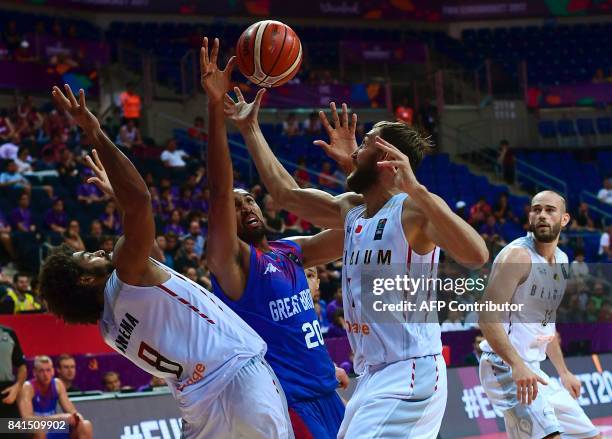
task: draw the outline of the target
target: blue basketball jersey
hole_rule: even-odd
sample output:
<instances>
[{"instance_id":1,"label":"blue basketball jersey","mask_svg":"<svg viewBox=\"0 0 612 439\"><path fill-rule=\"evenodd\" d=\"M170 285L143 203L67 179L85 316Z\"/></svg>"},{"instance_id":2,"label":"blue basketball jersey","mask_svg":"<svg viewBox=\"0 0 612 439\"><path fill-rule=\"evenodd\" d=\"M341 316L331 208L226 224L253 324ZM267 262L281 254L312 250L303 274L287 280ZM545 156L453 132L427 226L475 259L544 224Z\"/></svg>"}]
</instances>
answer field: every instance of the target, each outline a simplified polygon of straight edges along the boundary
<instances>
[{"instance_id":1,"label":"blue basketball jersey","mask_svg":"<svg viewBox=\"0 0 612 439\"><path fill-rule=\"evenodd\" d=\"M213 275L212 280L213 292L256 331L269 346L265 357L278 377L286 395L289 404L326 395L335 390L337 384L334 365L323 342L323 338L302 264L302 257L300 245L288 240L269 242L271 252L264 253L250 245L250 268L245 290L240 300L234 302L226 296Z\"/></svg>"}]
</instances>

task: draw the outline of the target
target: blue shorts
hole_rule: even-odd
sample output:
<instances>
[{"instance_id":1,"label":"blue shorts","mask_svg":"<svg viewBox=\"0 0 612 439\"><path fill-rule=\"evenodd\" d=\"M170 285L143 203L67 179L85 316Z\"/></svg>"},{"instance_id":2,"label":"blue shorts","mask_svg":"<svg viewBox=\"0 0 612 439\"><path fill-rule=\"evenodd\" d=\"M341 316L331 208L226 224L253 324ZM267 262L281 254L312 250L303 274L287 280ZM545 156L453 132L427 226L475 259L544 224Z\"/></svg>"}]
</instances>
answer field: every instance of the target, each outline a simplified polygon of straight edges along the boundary
<instances>
[{"instance_id":1,"label":"blue shorts","mask_svg":"<svg viewBox=\"0 0 612 439\"><path fill-rule=\"evenodd\" d=\"M344 416L345 408L344 403L335 390L327 395L322 396L316 399L294 403L289 408L289 412L296 439L336 439L341 424Z\"/></svg>"}]
</instances>

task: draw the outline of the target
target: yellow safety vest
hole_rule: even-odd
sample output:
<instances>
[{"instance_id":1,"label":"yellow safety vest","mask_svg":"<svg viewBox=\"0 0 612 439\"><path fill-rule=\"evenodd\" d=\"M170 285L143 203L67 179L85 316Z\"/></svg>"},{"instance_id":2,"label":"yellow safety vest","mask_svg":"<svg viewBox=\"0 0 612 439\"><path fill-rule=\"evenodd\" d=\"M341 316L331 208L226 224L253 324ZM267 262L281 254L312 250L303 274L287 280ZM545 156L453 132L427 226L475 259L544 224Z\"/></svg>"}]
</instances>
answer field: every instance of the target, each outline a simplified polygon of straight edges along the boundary
<instances>
[{"instance_id":1,"label":"yellow safety vest","mask_svg":"<svg viewBox=\"0 0 612 439\"><path fill-rule=\"evenodd\" d=\"M28 311L41 309L41 305L35 302L34 297L30 294L26 292L25 297L22 301L19 297L11 288L7 288L7 295L13 299L14 305L14 313L19 313L24 311Z\"/></svg>"}]
</instances>

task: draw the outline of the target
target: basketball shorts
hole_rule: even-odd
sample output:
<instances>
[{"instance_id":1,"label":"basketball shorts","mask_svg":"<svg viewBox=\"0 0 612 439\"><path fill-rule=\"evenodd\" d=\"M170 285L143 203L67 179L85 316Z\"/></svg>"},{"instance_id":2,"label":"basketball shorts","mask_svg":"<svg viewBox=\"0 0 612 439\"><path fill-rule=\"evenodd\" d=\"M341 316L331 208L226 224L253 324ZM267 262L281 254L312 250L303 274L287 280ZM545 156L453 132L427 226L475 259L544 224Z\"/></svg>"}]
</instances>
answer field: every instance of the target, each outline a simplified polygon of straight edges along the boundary
<instances>
[{"instance_id":1,"label":"basketball shorts","mask_svg":"<svg viewBox=\"0 0 612 439\"><path fill-rule=\"evenodd\" d=\"M289 408L289 412L294 433L296 439L336 439L341 424L345 413L345 406L337 392L333 391L327 395L314 399L295 403Z\"/></svg>"},{"instance_id":2,"label":"basketball shorts","mask_svg":"<svg viewBox=\"0 0 612 439\"><path fill-rule=\"evenodd\" d=\"M512 377L511 369L497 354L484 352L480 358L479 372L482 385L492 405L504 414L504 419L507 433L510 438L541 438L557 432L564 438L573 438L580 439L593 437L597 435L598 431L584 412L577 401L570 394L557 380L551 378L539 368L539 362L527 363L530 368L547 381L547 385L538 384L538 395L531 405L519 404L516 394L517 389Z\"/></svg>"},{"instance_id":3,"label":"basketball shorts","mask_svg":"<svg viewBox=\"0 0 612 439\"><path fill-rule=\"evenodd\" d=\"M187 439L232 439L236 438L261 439L293 439L293 435L285 396L277 378L269 365L261 356L257 356L245 364L222 392L206 413L202 413L201 420L197 424L189 423L183 423L183 436Z\"/></svg>"},{"instance_id":4,"label":"basketball shorts","mask_svg":"<svg viewBox=\"0 0 612 439\"><path fill-rule=\"evenodd\" d=\"M338 439L389 439L414 437L421 439L430 438L435 439L440 428L447 401L447 386L446 367L442 355L435 355L406 360L380 366L372 367L360 377L354 393L346 407L346 413L338 435Z\"/></svg>"}]
</instances>

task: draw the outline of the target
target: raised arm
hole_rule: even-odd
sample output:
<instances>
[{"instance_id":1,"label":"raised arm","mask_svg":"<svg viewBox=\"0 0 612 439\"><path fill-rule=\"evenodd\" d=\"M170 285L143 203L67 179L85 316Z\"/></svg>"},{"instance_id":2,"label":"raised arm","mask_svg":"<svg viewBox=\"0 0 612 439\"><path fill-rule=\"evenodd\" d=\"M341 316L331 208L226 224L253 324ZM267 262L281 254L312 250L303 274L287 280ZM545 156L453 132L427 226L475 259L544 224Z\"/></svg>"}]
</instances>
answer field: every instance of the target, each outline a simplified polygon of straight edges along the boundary
<instances>
[{"instance_id":1,"label":"raised arm","mask_svg":"<svg viewBox=\"0 0 612 439\"><path fill-rule=\"evenodd\" d=\"M511 343L506 332L503 324L505 316L501 313L495 312L481 312L479 316L479 326L485 338L495 353L501 357L512 369L512 377L516 384L518 401L523 404L530 404L537 397L538 389L537 383L548 384L542 378L531 370L525 363ZM510 302L517 287L526 280L531 268L531 260L526 250L519 248L509 248L501 253L493 267L482 302L490 302L494 304L505 304Z\"/></svg>"},{"instance_id":2,"label":"raised arm","mask_svg":"<svg viewBox=\"0 0 612 439\"><path fill-rule=\"evenodd\" d=\"M207 262L211 271L215 276L226 294L235 301L242 295L248 275L249 253L249 246L237 237L236 208L233 188L233 171L224 118L223 98L231 84L231 71L235 62L235 56L229 60L225 70L221 71L217 66L217 60L219 48L219 40L215 38L210 54L208 50L208 39L204 38L200 56L202 86L208 95L209 137L207 152L208 181L210 192L210 206L208 218Z\"/></svg>"},{"instance_id":3,"label":"raised arm","mask_svg":"<svg viewBox=\"0 0 612 439\"><path fill-rule=\"evenodd\" d=\"M227 94L225 98L225 114L241 132L261 178L265 186L279 206L294 213L300 217L321 227L338 229L343 228L344 216L350 205L362 203L362 197L354 193L343 194L335 197L324 191L310 188L306 189L300 188L293 178L276 158L264 137L257 120L258 111L265 89L260 90L252 103L246 103L239 89L234 88L239 102L234 102Z\"/></svg>"},{"instance_id":4,"label":"raised arm","mask_svg":"<svg viewBox=\"0 0 612 439\"><path fill-rule=\"evenodd\" d=\"M304 269L321 264L325 264L337 260L342 256L344 243L344 229L326 230L312 236L298 236L286 238L300 245L302 252Z\"/></svg>"},{"instance_id":5,"label":"raised arm","mask_svg":"<svg viewBox=\"0 0 612 439\"><path fill-rule=\"evenodd\" d=\"M393 174L401 189L411 197L405 202L411 209L404 209L402 220L405 230L418 225L416 233L411 230L408 239L412 243L414 239L429 241L437 245L447 252L459 263L470 268L478 268L487 262L489 255L484 240L471 226L452 211L442 198L428 191L426 187L418 182L410 164L408 157L391 144L378 136L375 145L387 154L388 160L379 163L379 167L383 168Z\"/></svg>"},{"instance_id":6,"label":"raised arm","mask_svg":"<svg viewBox=\"0 0 612 439\"><path fill-rule=\"evenodd\" d=\"M114 263L119 273L120 278L125 282L137 284L148 265L148 259L155 236L155 229L149 191L144 181L132 163L111 141L102 130L99 122L86 106L84 91L80 89L78 102L69 86L65 85L67 98L58 87L54 87L52 94L58 106L70 114L91 140L107 173L109 182L113 189L116 200L123 214L124 235L115 248Z\"/></svg>"}]
</instances>

